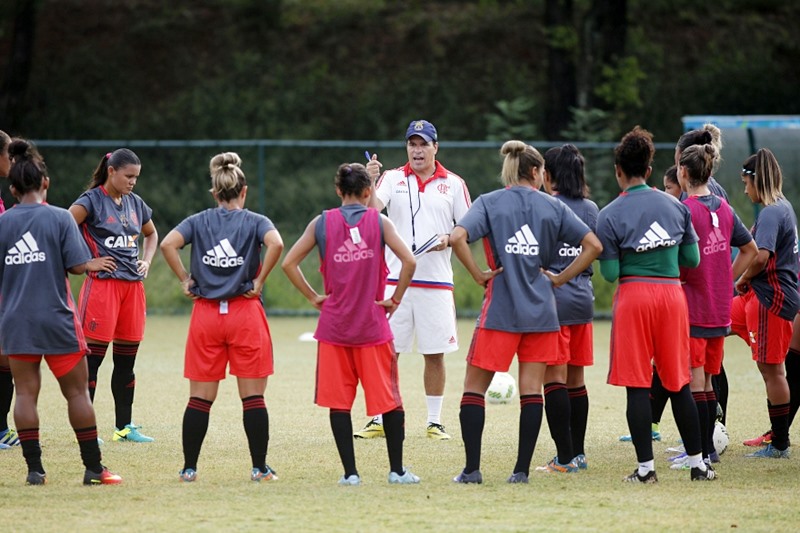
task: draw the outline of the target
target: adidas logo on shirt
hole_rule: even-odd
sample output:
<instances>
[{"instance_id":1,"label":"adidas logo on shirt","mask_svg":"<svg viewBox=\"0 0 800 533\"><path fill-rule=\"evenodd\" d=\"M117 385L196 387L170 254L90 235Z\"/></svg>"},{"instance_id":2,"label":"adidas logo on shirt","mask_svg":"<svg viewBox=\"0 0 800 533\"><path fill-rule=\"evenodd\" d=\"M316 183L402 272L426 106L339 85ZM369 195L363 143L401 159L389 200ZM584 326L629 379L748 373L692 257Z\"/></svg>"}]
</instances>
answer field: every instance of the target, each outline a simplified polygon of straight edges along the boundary
<instances>
[{"instance_id":1,"label":"adidas logo on shirt","mask_svg":"<svg viewBox=\"0 0 800 533\"><path fill-rule=\"evenodd\" d=\"M640 245L636 249L637 252L642 252L654 249L660 247L668 247L676 245L677 241L671 238L667 231L656 221L651 224L644 237L639 240Z\"/></svg>"},{"instance_id":2,"label":"adidas logo on shirt","mask_svg":"<svg viewBox=\"0 0 800 533\"><path fill-rule=\"evenodd\" d=\"M5 265L17 265L28 264L36 262L42 262L46 260L46 254L39 250L37 242L33 237L30 232L26 232L21 239L17 241L13 247L8 250L5 259Z\"/></svg>"},{"instance_id":3,"label":"adidas logo on shirt","mask_svg":"<svg viewBox=\"0 0 800 533\"><path fill-rule=\"evenodd\" d=\"M508 239L508 242L505 246L506 253L520 255L539 255L539 244L532 232L527 224L525 224L518 230L516 232L514 236Z\"/></svg>"},{"instance_id":4,"label":"adidas logo on shirt","mask_svg":"<svg viewBox=\"0 0 800 533\"><path fill-rule=\"evenodd\" d=\"M333 257L333 260L338 263L344 263L373 258L374 254L373 250L369 248L363 240L356 244L355 245L350 237L337 250Z\"/></svg>"},{"instance_id":5,"label":"adidas logo on shirt","mask_svg":"<svg viewBox=\"0 0 800 533\"><path fill-rule=\"evenodd\" d=\"M704 255L708 255L719 252L728 252L728 245L727 241L719 228L714 227L706 240L706 244L703 248L702 252Z\"/></svg>"},{"instance_id":6,"label":"adidas logo on shirt","mask_svg":"<svg viewBox=\"0 0 800 533\"><path fill-rule=\"evenodd\" d=\"M224 268L229 268L241 266L244 260L237 253L233 248L227 238L222 240L213 248L207 251L203 257L202 262L207 265Z\"/></svg>"},{"instance_id":7,"label":"adidas logo on shirt","mask_svg":"<svg viewBox=\"0 0 800 533\"><path fill-rule=\"evenodd\" d=\"M564 242L561 248L560 248L558 253L560 257L575 257L579 256L582 251L582 246L575 247Z\"/></svg>"}]
</instances>

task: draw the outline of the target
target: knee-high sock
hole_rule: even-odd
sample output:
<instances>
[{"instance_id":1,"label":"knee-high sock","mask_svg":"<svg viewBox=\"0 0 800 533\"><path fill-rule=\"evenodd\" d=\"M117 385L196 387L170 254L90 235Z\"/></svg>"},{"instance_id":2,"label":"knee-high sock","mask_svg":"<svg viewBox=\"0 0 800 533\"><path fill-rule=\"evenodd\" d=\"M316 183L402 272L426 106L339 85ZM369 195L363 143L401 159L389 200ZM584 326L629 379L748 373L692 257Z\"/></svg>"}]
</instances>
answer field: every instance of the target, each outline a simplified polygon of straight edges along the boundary
<instances>
[{"instance_id":1,"label":"knee-high sock","mask_svg":"<svg viewBox=\"0 0 800 533\"><path fill-rule=\"evenodd\" d=\"M669 399L669 392L665 389L654 366L650 392L651 414L651 424L654 423L659 424L663 415L667 402Z\"/></svg>"},{"instance_id":2,"label":"knee-high sock","mask_svg":"<svg viewBox=\"0 0 800 533\"><path fill-rule=\"evenodd\" d=\"M349 410L341 410L331 409L329 413L330 424L339 455L344 469L344 476L358 475L355 458L353 439L353 433L351 415Z\"/></svg>"},{"instance_id":3,"label":"knee-high sock","mask_svg":"<svg viewBox=\"0 0 800 533\"><path fill-rule=\"evenodd\" d=\"M464 443L466 459L466 465L463 471L469 474L480 469L480 464L482 432L483 432L485 420L485 399L483 395L475 393L465 392L462 396L459 417L461 427L462 439Z\"/></svg>"},{"instance_id":4,"label":"knee-high sock","mask_svg":"<svg viewBox=\"0 0 800 533\"><path fill-rule=\"evenodd\" d=\"M191 397L187 405L184 415L182 433L184 460L184 469L188 468L197 469L197 464L201 448L208 429L210 412L213 402L196 397Z\"/></svg>"},{"instance_id":5,"label":"knee-high sock","mask_svg":"<svg viewBox=\"0 0 800 533\"><path fill-rule=\"evenodd\" d=\"M570 421L573 450L575 456L585 454L585 437L588 420L589 403L587 390L585 386L568 389L571 410Z\"/></svg>"},{"instance_id":6,"label":"knee-high sock","mask_svg":"<svg viewBox=\"0 0 800 533\"><path fill-rule=\"evenodd\" d=\"M74 429L75 433L80 449L80 453L82 461L85 467L93 472L98 473L102 472L101 455L98 440L98 434L96 426Z\"/></svg>"},{"instance_id":7,"label":"knee-high sock","mask_svg":"<svg viewBox=\"0 0 800 533\"><path fill-rule=\"evenodd\" d=\"M790 403L785 404L771 405L768 410L770 420L773 434L772 439L772 446L780 450L785 450L789 445L789 424L788 424L790 409Z\"/></svg>"},{"instance_id":8,"label":"knee-high sock","mask_svg":"<svg viewBox=\"0 0 800 533\"><path fill-rule=\"evenodd\" d=\"M29 472L36 472L44 474L45 471L41 461L41 452L39 428L32 428L24 429L18 428L18 434L23 455L25 459Z\"/></svg>"},{"instance_id":9,"label":"knee-high sock","mask_svg":"<svg viewBox=\"0 0 800 533\"><path fill-rule=\"evenodd\" d=\"M513 473L523 472L527 475L529 474L530 466L541 425L544 407L544 401L542 395L538 394L533 394L529 395L520 395L520 402L519 434L518 443L518 454Z\"/></svg>"},{"instance_id":10,"label":"knee-high sock","mask_svg":"<svg viewBox=\"0 0 800 533\"><path fill-rule=\"evenodd\" d=\"M716 397L716 401L722 409L722 417L720 421L724 426L726 423L728 398L729 392L729 387L724 365L721 366L720 374L712 377L712 384ZM715 421L716 419L716 405L714 411Z\"/></svg>"},{"instance_id":11,"label":"knee-high sock","mask_svg":"<svg viewBox=\"0 0 800 533\"><path fill-rule=\"evenodd\" d=\"M14 389L13 379L11 373L10 368L6 366L0 366L0 432L4 431L8 429L8 414L9 414L12 402Z\"/></svg>"},{"instance_id":12,"label":"knee-high sock","mask_svg":"<svg viewBox=\"0 0 800 533\"><path fill-rule=\"evenodd\" d=\"M259 395L242 398L243 410L243 423L248 442L253 468L258 468L263 470L266 465L266 459L269 437L269 419L267 407L263 396Z\"/></svg>"},{"instance_id":13,"label":"knee-high sock","mask_svg":"<svg viewBox=\"0 0 800 533\"><path fill-rule=\"evenodd\" d=\"M800 351L789 348L785 361L785 369L787 382L790 390L790 410L788 422L790 428L800 405Z\"/></svg>"},{"instance_id":14,"label":"knee-high sock","mask_svg":"<svg viewBox=\"0 0 800 533\"><path fill-rule=\"evenodd\" d=\"M99 369L104 359L107 349L108 343L97 343L93 342L88 344L88 349L91 351L87 357L88 371L88 384L91 402L95 401L94 400L97 383L97 378Z\"/></svg>"},{"instance_id":15,"label":"knee-high sock","mask_svg":"<svg viewBox=\"0 0 800 533\"><path fill-rule=\"evenodd\" d=\"M568 392L565 383L553 383L544 384L545 411L551 435L556 445L558 462L562 464L568 464L574 457L570 424L571 412Z\"/></svg>"},{"instance_id":16,"label":"knee-high sock","mask_svg":"<svg viewBox=\"0 0 800 533\"><path fill-rule=\"evenodd\" d=\"M400 475L405 474L403 463L403 445L405 434L404 424L405 418L404 411L402 406L394 410L383 414L383 423L390 466L390 470Z\"/></svg>"},{"instance_id":17,"label":"knee-high sock","mask_svg":"<svg viewBox=\"0 0 800 533\"><path fill-rule=\"evenodd\" d=\"M132 405L134 400L135 386L135 378L134 367L139 344L114 344L112 349L114 364L111 381L112 392L115 400L115 408L116 428L121 429L132 422Z\"/></svg>"},{"instance_id":18,"label":"knee-high sock","mask_svg":"<svg viewBox=\"0 0 800 533\"><path fill-rule=\"evenodd\" d=\"M708 404L706 400L706 394L703 390L698 392L692 392L692 396L697 410L701 443L702 457L707 459L713 448L709 448L710 437L709 426Z\"/></svg>"},{"instance_id":19,"label":"knee-high sock","mask_svg":"<svg viewBox=\"0 0 800 533\"><path fill-rule=\"evenodd\" d=\"M702 453L702 443L700 431L700 423L697 408L691 393L690 386L687 384L677 392L671 393L670 398L672 405L673 416L684 444L687 455L692 456Z\"/></svg>"},{"instance_id":20,"label":"knee-high sock","mask_svg":"<svg viewBox=\"0 0 800 533\"><path fill-rule=\"evenodd\" d=\"M707 445L709 452L715 451L714 440L714 433L716 424L717 412L717 400L715 391L712 390L705 393L708 412L707 414L708 420L708 436L707 434L708 441Z\"/></svg>"},{"instance_id":21,"label":"knee-high sock","mask_svg":"<svg viewBox=\"0 0 800 533\"><path fill-rule=\"evenodd\" d=\"M650 394L650 390L645 388L638 388L626 387L627 403L626 416L631 437L635 449L638 463L644 463L654 459L652 445L651 431L652 417L651 405L648 400Z\"/></svg>"}]
</instances>

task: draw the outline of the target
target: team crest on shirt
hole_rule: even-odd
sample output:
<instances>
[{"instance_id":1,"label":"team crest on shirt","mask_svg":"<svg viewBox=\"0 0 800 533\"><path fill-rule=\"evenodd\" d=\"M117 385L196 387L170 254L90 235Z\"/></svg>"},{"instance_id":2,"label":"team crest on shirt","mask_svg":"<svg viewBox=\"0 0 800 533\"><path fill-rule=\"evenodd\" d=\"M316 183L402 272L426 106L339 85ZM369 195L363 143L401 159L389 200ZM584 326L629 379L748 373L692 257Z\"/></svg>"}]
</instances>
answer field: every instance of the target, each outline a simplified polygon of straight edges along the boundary
<instances>
[{"instance_id":1,"label":"team crest on shirt","mask_svg":"<svg viewBox=\"0 0 800 533\"><path fill-rule=\"evenodd\" d=\"M508 239L505 249L506 253L518 255L534 256L539 255L539 244L533 233L527 224L525 224L520 229L515 232L515 235Z\"/></svg>"},{"instance_id":2,"label":"team crest on shirt","mask_svg":"<svg viewBox=\"0 0 800 533\"><path fill-rule=\"evenodd\" d=\"M643 237L639 241L640 245L636 247L636 252L642 252L661 247L669 247L677 245L677 241L671 237L667 231L655 220L650 226Z\"/></svg>"},{"instance_id":3,"label":"team crest on shirt","mask_svg":"<svg viewBox=\"0 0 800 533\"><path fill-rule=\"evenodd\" d=\"M42 262L46 260L46 256L45 252L40 250L36 241L30 232L26 232L6 253L5 262L6 265L18 265L29 264L38 262Z\"/></svg>"},{"instance_id":4,"label":"team crest on shirt","mask_svg":"<svg viewBox=\"0 0 800 533\"><path fill-rule=\"evenodd\" d=\"M450 186L446 183L441 183L437 186L437 190L442 194L448 194Z\"/></svg>"},{"instance_id":5,"label":"team crest on shirt","mask_svg":"<svg viewBox=\"0 0 800 533\"><path fill-rule=\"evenodd\" d=\"M109 236L103 241L105 247L110 249L131 248L136 248L137 244L138 234L134 235L127 235Z\"/></svg>"},{"instance_id":6,"label":"team crest on shirt","mask_svg":"<svg viewBox=\"0 0 800 533\"><path fill-rule=\"evenodd\" d=\"M350 237L337 250L333 257L334 262L341 263L348 263L367 259L371 259L374 255L374 251L362 240L356 245Z\"/></svg>"},{"instance_id":7,"label":"team crest on shirt","mask_svg":"<svg viewBox=\"0 0 800 533\"><path fill-rule=\"evenodd\" d=\"M138 225L138 218L135 211L131 211L129 214L129 217L132 224L137 225Z\"/></svg>"}]
</instances>

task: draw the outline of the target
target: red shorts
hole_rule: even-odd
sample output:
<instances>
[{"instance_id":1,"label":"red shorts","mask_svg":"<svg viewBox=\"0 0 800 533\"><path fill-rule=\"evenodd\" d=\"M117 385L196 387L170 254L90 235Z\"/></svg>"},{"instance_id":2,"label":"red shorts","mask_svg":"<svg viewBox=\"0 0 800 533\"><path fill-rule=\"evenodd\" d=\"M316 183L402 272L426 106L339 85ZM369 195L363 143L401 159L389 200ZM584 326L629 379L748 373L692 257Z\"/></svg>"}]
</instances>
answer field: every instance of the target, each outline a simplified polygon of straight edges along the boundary
<instances>
[{"instance_id":1,"label":"red shorts","mask_svg":"<svg viewBox=\"0 0 800 533\"><path fill-rule=\"evenodd\" d=\"M528 362L545 363L551 365L566 364L567 360L560 350L559 338L560 332L539 332L533 333L509 332L477 327L474 332L472 341L466 359L469 364L476 367L495 372L507 372L516 353L519 362Z\"/></svg>"},{"instance_id":2,"label":"red shorts","mask_svg":"<svg viewBox=\"0 0 800 533\"><path fill-rule=\"evenodd\" d=\"M195 300L192 312L185 351L184 376L190 380L203 382L220 381L226 377L226 367L230 364L230 374L242 378L264 378L274 373L271 337L266 316L260 299L238 297L225 302L205 299Z\"/></svg>"},{"instance_id":3,"label":"red shorts","mask_svg":"<svg viewBox=\"0 0 800 533\"><path fill-rule=\"evenodd\" d=\"M754 292L750 290L744 295L736 296L733 300L731 311L731 330L750 345L753 360L760 363L775 364L783 364L792 338L793 323L769 312L758 300Z\"/></svg>"},{"instance_id":4,"label":"red shorts","mask_svg":"<svg viewBox=\"0 0 800 533\"><path fill-rule=\"evenodd\" d=\"M396 354L393 342L389 341L381 345L353 347L335 345L318 341L315 399L317 405L332 409L351 410L355 398L357 386L360 380L364 393L367 416L374 416L392 411L402 406L402 401L399 389L399 379Z\"/></svg>"},{"instance_id":5,"label":"red shorts","mask_svg":"<svg viewBox=\"0 0 800 533\"><path fill-rule=\"evenodd\" d=\"M562 354L566 354L568 364L574 366L593 366L593 325L591 322L586 324L564 325L561 326L559 338L561 350Z\"/></svg>"},{"instance_id":6,"label":"red shorts","mask_svg":"<svg viewBox=\"0 0 800 533\"><path fill-rule=\"evenodd\" d=\"M114 340L121 340L140 343L144 335L146 311L146 303L144 287L142 281L132 281L86 277L81 289L79 299L79 313L86 338L108 343Z\"/></svg>"},{"instance_id":7,"label":"red shorts","mask_svg":"<svg viewBox=\"0 0 800 533\"><path fill-rule=\"evenodd\" d=\"M712 375L717 375L721 372L721 367L724 354L724 336L707 338L690 337L690 347L691 369L703 367L705 373Z\"/></svg>"},{"instance_id":8,"label":"red shorts","mask_svg":"<svg viewBox=\"0 0 800 533\"><path fill-rule=\"evenodd\" d=\"M33 363L40 363L43 357L51 371L56 378L60 378L66 375L71 371L82 361L85 355L84 351L68 354L46 355L24 355L20 354L7 356L12 359Z\"/></svg>"},{"instance_id":9,"label":"red shorts","mask_svg":"<svg viewBox=\"0 0 800 533\"><path fill-rule=\"evenodd\" d=\"M690 382L689 318L686 297L678 279L670 278L626 277L621 280L613 300L610 358L610 364L607 382L612 385L640 388L651 388L653 366L655 366L666 390L676 392Z\"/></svg>"}]
</instances>

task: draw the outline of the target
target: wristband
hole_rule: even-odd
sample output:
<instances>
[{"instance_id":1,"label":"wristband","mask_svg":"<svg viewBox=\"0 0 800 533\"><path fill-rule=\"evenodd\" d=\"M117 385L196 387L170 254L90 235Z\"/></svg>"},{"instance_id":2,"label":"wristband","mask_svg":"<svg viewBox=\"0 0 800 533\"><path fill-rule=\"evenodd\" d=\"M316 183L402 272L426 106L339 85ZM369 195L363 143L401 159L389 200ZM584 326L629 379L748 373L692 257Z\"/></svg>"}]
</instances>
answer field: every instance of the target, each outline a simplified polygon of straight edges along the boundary
<instances>
[{"instance_id":1,"label":"wristband","mask_svg":"<svg viewBox=\"0 0 800 533\"><path fill-rule=\"evenodd\" d=\"M390 300L394 305L399 306L401 302L395 299L393 295L390 299Z\"/></svg>"}]
</instances>

